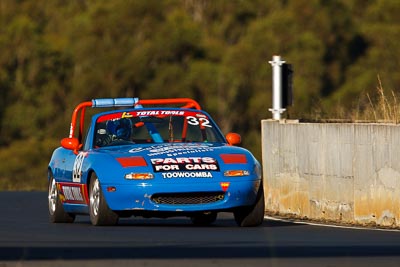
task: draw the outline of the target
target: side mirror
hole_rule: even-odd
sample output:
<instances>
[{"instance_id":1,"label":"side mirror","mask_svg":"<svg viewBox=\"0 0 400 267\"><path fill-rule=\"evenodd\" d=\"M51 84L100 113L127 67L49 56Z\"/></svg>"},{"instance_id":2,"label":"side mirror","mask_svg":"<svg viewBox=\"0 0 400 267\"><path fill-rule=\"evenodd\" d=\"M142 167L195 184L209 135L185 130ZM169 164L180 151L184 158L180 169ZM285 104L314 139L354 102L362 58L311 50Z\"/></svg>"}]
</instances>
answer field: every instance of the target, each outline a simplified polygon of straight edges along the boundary
<instances>
[{"instance_id":1,"label":"side mirror","mask_svg":"<svg viewBox=\"0 0 400 267\"><path fill-rule=\"evenodd\" d=\"M241 136L239 134L235 133L228 133L226 136L227 142L228 140L229 145L239 145L241 142Z\"/></svg>"},{"instance_id":2,"label":"side mirror","mask_svg":"<svg viewBox=\"0 0 400 267\"><path fill-rule=\"evenodd\" d=\"M61 141L61 146L66 149L73 150L74 152L78 151L80 147L79 140L77 138L73 137L71 138L63 138Z\"/></svg>"}]
</instances>

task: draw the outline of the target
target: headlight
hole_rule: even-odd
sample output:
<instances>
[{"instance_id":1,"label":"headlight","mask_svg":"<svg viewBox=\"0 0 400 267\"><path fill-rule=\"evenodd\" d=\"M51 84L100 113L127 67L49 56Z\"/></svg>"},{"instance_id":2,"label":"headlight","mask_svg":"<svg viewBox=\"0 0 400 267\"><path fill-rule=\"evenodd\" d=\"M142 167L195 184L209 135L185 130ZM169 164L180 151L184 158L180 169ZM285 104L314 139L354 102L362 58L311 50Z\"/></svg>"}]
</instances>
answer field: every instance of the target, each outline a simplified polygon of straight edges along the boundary
<instances>
[{"instance_id":1,"label":"headlight","mask_svg":"<svg viewBox=\"0 0 400 267\"><path fill-rule=\"evenodd\" d=\"M245 170L229 170L224 172L224 176L233 177L244 176L248 176L250 174L249 171Z\"/></svg>"},{"instance_id":2,"label":"headlight","mask_svg":"<svg viewBox=\"0 0 400 267\"><path fill-rule=\"evenodd\" d=\"M125 179L132 180L144 180L153 179L154 177L155 176L151 173L130 173L125 175Z\"/></svg>"}]
</instances>

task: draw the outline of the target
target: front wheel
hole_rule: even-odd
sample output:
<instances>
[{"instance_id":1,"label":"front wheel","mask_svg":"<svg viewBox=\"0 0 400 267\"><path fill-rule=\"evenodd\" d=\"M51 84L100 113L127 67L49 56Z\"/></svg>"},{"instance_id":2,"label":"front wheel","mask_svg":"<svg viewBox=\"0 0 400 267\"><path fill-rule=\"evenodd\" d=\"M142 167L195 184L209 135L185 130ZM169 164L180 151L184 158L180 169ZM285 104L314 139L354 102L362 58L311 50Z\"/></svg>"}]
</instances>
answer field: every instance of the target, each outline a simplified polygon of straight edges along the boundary
<instances>
[{"instance_id":1,"label":"front wheel","mask_svg":"<svg viewBox=\"0 0 400 267\"><path fill-rule=\"evenodd\" d=\"M70 223L74 222L75 218L75 214L67 213L65 212L62 204L60 198L59 191L58 193L56 182L52 174L50 172L50 177L48 189L48 200L49 216L50 222L55 223Z\"/></svg>"},{"instance_id":2,"label":"front wheel","mask_svg":"<svg viewBox=\"0 0 400 267\"><path fill-rule=\"evenodd\" d=\"M90 193L89 191L90 205L89 210L91 223L96 226L100 226L113 225L117 224L119 217L116 213L109 208L107 204L100 186L100 182L95 174L93 174L90 181Z\"/></svg>"},{"instance_id":3,"label":"front wheel","mask_svg":"<svg viewBox=\"0 0 400 267\"><path fill-rule=\"evenodd\" d=\"M254 205L247 207L241 207L234 211L234 217L236 222L238 226L245 227L257 226L261 225L264 219L264 214L265 208L264 197L263 184L261 183L256 199L256 201Z\"/></svg>"}]
</instances>

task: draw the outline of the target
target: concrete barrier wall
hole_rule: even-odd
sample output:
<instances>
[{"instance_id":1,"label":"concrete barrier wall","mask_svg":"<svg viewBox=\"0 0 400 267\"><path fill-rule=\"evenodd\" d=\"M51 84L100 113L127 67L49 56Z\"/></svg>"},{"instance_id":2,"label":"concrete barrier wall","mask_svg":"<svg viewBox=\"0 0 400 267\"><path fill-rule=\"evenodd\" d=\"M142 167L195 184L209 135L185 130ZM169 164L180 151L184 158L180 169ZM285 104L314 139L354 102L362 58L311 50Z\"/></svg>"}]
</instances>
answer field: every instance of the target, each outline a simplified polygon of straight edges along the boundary
<instances>
[{"instance_id":1,"label":"concrete barrier wall","mask_svg":"<svg viewBox=\"0 0 400 267\"><path fill-rule=\"evenodd\" d=\"M329 220L361 224L374 224L386 226L400 226L400 126L385 124L318 123L279 122L265 119L262 123L262 143L264 186L267 211L282 214L321 220Z\"/></svg>"}]
</instances>

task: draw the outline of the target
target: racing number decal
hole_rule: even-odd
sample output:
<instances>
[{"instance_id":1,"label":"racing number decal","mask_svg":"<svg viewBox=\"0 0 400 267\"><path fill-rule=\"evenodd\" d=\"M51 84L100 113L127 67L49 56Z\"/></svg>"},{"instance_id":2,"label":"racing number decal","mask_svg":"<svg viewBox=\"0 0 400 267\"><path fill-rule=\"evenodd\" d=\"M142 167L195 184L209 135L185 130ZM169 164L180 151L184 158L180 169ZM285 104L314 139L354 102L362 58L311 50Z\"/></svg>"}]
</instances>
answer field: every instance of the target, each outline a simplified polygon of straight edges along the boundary
<instances>
[{"instance_id":1,"label":"racing number decal","mask_svg":"<svg viewBox=\"0 0 400 267\"><path fill-rule=\"evenodd\" d=\"M87 155L87 152L80 152L76 157L74 162L73 169L73 174L72 181L75 182L80 183L81 181L82 171L82 167L84 159Z\"/></svg>"},{"instance_id":2,"label":"racing number decal","mask_svg":"<svg viewBox=\"0 0 400 267\"><path fill-rule=\"evenodd\" d=\"M189 124L194 125L199 125L203 127L213 127L210 125L210 121L206 118L202 118L204 117L197 118L193 116L187 116L187 120Z\"/></svg>"}]
</instances>

